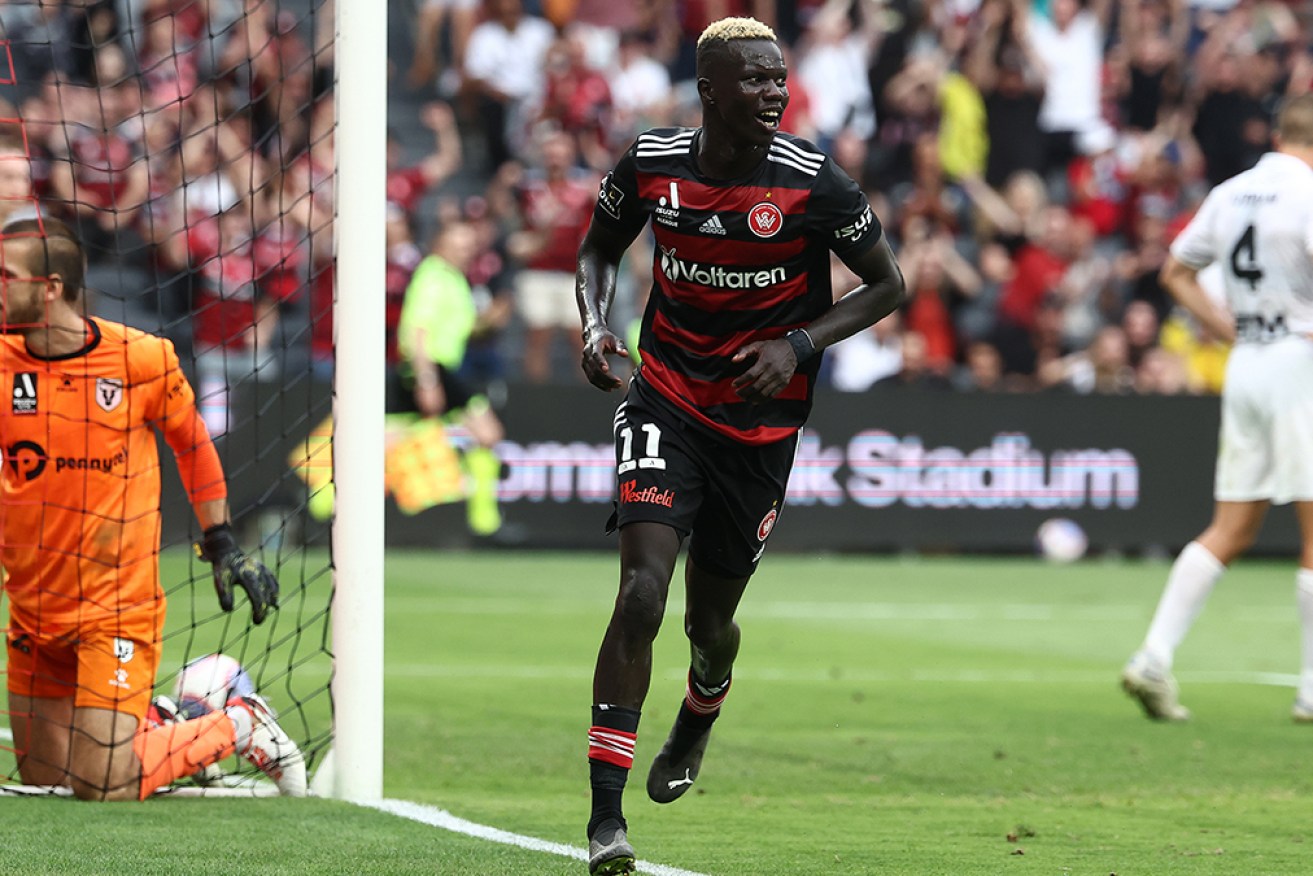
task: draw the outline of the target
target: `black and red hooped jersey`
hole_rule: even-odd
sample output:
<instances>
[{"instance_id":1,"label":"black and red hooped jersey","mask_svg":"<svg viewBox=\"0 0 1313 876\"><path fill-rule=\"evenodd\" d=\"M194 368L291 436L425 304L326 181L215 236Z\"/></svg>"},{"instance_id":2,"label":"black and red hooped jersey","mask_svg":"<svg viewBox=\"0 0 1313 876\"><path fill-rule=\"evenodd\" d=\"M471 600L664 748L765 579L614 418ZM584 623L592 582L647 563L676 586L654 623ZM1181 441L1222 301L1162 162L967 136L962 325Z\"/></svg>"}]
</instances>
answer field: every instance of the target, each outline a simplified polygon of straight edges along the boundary
<instances>
[{"instance_id":1,"label":"black and red hooped jersey","mask_svg":"<svg viewBox=\"0 0 1313 876\"><path fill-rule=\"evenodd\" d=\"M699 172L695 159L700 129L654 129L642 134L601 185L594 221L634 238L650 217L655 240L653 284L640 332L640 389L651 388L665 402L717 433L743 443L763 444L788 438L806 421L821 356L803 363L788 386L773 401L752 405L737 396L731 382L749 363L732 363L731 356L745 344L779 337L814 320L832 305L829 251L848 259L871 248L881 237L881 226L859 186L811 143L788 134L777 133L765 159L751 173L734 180L714 180Z\"/></svg>"}]
</instances>

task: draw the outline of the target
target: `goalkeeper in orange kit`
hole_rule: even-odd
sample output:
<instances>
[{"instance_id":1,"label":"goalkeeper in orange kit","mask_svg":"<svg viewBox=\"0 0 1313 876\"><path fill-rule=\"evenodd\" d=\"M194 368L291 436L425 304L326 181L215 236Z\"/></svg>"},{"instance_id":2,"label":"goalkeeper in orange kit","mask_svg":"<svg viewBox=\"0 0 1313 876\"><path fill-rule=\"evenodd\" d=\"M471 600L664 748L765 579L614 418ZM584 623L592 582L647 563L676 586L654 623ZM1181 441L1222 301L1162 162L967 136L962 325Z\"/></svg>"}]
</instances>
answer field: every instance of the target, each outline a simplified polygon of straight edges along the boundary
<instances>
[{"instance_id":1,"label":"goalkeeper in orange kit","mask_svg":"<svg viewBox=\"0 0 1313 876\"><path fill-rule=\"evenodd\" d=\"M0 395L0 441L5 457L0 483L0 548L10 612L7 640L10 719L20 775L25 784L69 787L77 798L95 800L143 799L157 789L237 752L274 779L283 794L304 795L306 786L304 756L259 696L233 697L222 710L156 725L145 723L160 655L166 601L159 582L160 468L154 430L160 430L175 455L183 482L204 535L197 552L212 564L220 606L233 611L235 588L245 590L257 625L277 606L278 582L264 566L238 549L230 528L225 476L171 342L120 324L86 316L82 288L85 257L72 230L51 218L10 218L0 230L0 347L5 403Z\"/></svg>"}]
</instances>

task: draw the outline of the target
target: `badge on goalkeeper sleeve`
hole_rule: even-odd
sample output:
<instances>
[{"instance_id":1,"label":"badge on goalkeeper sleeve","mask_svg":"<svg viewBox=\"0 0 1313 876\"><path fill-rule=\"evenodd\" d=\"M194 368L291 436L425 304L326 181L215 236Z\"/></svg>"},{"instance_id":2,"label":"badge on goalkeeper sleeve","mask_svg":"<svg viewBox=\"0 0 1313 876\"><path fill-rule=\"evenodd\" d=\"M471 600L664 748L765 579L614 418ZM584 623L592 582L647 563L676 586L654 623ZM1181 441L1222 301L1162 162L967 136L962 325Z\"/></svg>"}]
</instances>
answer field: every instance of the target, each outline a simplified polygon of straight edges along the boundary
<instances>
[{"instance_id":1,"label":"badge on goalkeeper sleeve","mask_svg":"<svg viewBox=\"0 0 1313 876\"><path fill-rule=\"evenodd\" d=\"M258 625L264 620L269 609L278 607L278 582L274 575L259 561L244 554L237 545L230 526L225 523L206 529L201 540L193 545L198 557L212 564L215 588L220 606L226 613L234 610L234 588L240 586L246 593L251 605L253 623Z\"/></svg>"}]
</instances>

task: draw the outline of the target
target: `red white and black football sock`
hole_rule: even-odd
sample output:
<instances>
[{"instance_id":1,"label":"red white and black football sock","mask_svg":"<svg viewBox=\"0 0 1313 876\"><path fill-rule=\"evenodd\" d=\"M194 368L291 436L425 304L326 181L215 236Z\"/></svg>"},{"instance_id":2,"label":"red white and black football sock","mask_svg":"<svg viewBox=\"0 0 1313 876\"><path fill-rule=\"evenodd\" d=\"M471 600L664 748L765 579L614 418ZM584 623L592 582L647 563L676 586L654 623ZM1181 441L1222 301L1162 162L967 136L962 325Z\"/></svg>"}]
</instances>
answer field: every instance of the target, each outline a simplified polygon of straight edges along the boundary
<instances>
[{"instance_id":1,"label":"red white and black football sock","mask_svg":"<svg viewBox=\"0 0 1313 876\"><path fill-rule=\"evenodd\" d=\"M640 711L607 704L597 704L592 707L592 723L588 735L588 755L592 796L592 811L586 834L591 838L598 826L608 819L615 819L628 829L622 813L622 795L633 761Z\"/></svg>"},{"instance_id":2,"label":"red white and black football sock","mask_svg":"<svg viewBox=\"0 0 1313 876\"><path fill-rule=\"evenodd\" d=\"M732 675L715 684L708 684L697 677L691 668L687 680L685 698L674 726L671 743L671 761L678 761L711 726L720 714L721 707L731 686Z\"/></svg>"}]
</instances>

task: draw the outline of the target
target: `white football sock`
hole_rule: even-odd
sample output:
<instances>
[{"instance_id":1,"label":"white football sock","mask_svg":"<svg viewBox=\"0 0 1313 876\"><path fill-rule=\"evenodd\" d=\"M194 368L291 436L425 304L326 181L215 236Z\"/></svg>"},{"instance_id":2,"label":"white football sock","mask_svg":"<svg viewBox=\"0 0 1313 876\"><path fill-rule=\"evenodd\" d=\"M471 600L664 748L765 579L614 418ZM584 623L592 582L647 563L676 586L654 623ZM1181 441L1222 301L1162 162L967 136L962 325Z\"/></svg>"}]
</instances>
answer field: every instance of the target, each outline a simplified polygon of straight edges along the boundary
<instances>
[{"instance_id":1,"label":"white football sock","mask_svg":"<svg viewBox=\"0 0 1313 876\"><path fill-rule=\"evenodd\" d=\"M1214 586L1225 570L1225 566L1209 551L1197 541L1192 541L1181 552L1174 563L1142 647L1147 654L1164 669L1171 669L1175 652L1203 608Z\"/></svg>"},{"instance_id":2,"label":"white football sock","mask_svg":"<svg viewBox=\"0 0 1313 876\"><path fill-rule=\"evenodd\" d=\"M1301 568L1297 571L1296 586L1296 595L1302 633L1302 654L1300 680L1297 698L1304 703L1313 704L1313 569Z\"/></svg>"}]
</instances>

